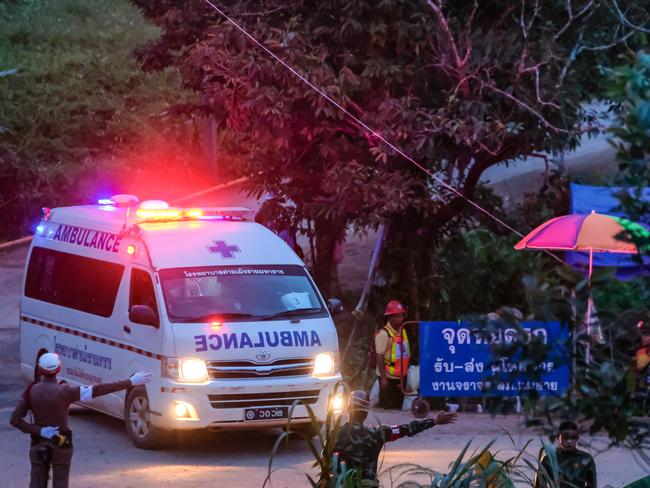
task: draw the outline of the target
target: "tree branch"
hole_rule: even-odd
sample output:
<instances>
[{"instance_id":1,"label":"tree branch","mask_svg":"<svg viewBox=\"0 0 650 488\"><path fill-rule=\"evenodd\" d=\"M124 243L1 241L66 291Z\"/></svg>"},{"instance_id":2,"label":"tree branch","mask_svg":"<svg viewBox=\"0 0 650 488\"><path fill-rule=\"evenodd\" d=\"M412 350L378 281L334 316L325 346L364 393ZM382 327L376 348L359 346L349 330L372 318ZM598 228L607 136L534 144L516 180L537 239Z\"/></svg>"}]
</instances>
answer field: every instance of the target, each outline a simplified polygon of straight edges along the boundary
<instances>
[{"instance_id":1,"label":"tree branch","mask_svg":"<svg viewBox=\"0 0 650 488\"><path fill-rule=\"evenodd\" d=\"M540 113L529 105L510 94L498 88L492 84L485 85L487 88L507 98L512 101L519 106L533 115L543 124L548 128L554 131L564 133L569 133L568 130L557 127L552 124Z\"/></svg>"},{"instance_id":2,"label":"tree branch","mask_svg":"<svg viewBox=\"0 0 650 488\"><path fill-rule=\"evenodd\" d=\"M623 24L637 32L650 33L650 29L635 24L630 21L625 15L620 8L618 4L617 0L612 0L612 4L616 13L620 20Z\"/></svg>"},{"instance_id":3,"label":"tree branch","mask_svg":"<svg viewBox=\"0 0 650 488\"><path fill-rule=\"evenodd\" d=\"M572 9L572 0L567 0L567 4L568 20L560 30L554 35L553 40L555 41L572 25L574 21L580 17L591 8L594 4L594 0L589 0L583 7L579 12L574 15Z\"/></svg>"},{"instance_id":4,"label":"tree branch","mask_svg":"<svg viewBox=\"0 0 650 488\"><path fill-rule=\"evenodd\" d=\"M443 13L441 8L432 0L427 0L427 4L432 8L436 15L442 32L446 38L449 49L453 55L454 61L456 68L460 68L462 65L462 63L455 40L452 34L447 20Z\"/></svg>"}]
</instances>

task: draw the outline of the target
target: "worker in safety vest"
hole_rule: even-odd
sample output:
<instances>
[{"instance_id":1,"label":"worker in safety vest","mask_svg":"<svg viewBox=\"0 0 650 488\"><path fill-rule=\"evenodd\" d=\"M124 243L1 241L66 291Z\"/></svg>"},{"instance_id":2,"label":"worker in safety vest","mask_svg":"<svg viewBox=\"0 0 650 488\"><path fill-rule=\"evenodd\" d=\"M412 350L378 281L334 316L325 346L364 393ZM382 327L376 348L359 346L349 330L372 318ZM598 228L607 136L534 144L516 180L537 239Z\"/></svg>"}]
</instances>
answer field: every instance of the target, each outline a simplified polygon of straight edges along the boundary
<instances>
[{"instance_id":1,"label":"worker in safety vest","mask_svg":"<svg viewBox=\"0 0 650 488\"><path fill-rule=\"evenodd\" d=\"M410 347L406 331L402 326L404 322L406 310L399 301L393 300L387 303L384 315L387 319L386 324L377 333L375 337L375 348L377 360L377 374L380 386L379 399L379 407L389 409L401 409L404 397L403 388L406 384L406 378L409 365Z\"/></svg>"},{"instance_id":2,"label":"worker in safety vest","mask_svg":"<svg viewBox=\"0 0 650 488\"><path fill-rule=\"evenodd\" d=\"M88 401L96 397L150 382L153 377L151 373L141 372L133 374L130 379L111 383L98 384L90 386L74 386L57 382L56 377L61 370L61 363L56 353L45 353L38 359L38 371L40 375L40 381L30 384L24 392L20 401L12 413L10 423L23 432L31 435L31 445L29 453L31 468L30 488L47 488L50 468L53 474L53 488L68 488L70 466L73 452L72 433L68 425L68 411L70 404L80 401ZM34 419L29 423L23 419L30 410Z\"/></svg>"}]
</instances>

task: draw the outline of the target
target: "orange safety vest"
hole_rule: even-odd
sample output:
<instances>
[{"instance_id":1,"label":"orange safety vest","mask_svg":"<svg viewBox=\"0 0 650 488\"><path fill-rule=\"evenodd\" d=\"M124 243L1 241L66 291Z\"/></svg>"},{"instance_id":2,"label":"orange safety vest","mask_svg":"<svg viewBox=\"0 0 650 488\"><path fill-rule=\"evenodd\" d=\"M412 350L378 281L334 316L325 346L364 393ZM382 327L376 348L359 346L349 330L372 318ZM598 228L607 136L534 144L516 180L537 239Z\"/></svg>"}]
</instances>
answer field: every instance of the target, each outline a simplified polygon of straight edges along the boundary
<instances>
[{"instance_id":1,"label":"orange safety vest","mask_svg":"<svg viewBox=\"0 0 650 488\"><path fill-rule=\"evenodd\" d=\"M383 327L386 331L391 339L390 357L388 358L384 354L384 363L386 372L391 375L401 377L406 376L408 371L410 354L410 348L407 335L403 327L401 330L401 334L397 335L393 333L392 329L388 327Z\"/></svg>"}]
</instances>

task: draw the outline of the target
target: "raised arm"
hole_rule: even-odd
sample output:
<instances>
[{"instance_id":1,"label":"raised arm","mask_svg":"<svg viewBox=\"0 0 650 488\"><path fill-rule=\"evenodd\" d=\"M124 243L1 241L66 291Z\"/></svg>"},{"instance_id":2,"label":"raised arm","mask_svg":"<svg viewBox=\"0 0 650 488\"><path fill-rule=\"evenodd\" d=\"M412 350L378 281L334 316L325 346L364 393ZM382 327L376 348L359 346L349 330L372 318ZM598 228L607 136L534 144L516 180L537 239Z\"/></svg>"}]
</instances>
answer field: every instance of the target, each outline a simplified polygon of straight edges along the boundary
<instances>
[{"instance_id":1,"label":"raised arm","mask_svg":"<svg viewBox=\"0 0 650 488\"><path fill-rule=\"evenodd\" d=\"M140 372L132 375L130 379L115 382L98 384L90 386L70 387L69 389L68 398L71 403L78 401L89 401L94 398L135 386L143 385L151 381L153 377L152 373Z\"/></svg>"},{"instance_id":2,"label":"raised arm","mask_svg":"<svg viewBox=\"0 0 650 488\"><path fill-rule=\"evenodd\" d=\"M386 442L390 442L405 437L409 437L431 428L436 425L446 424L455 422L458 414L445 412L438 412L434 417L423 420L416 420L412 421L407 424L395 425L390 427L386 426L385 434Z\"/></svg>"}]
</instances>

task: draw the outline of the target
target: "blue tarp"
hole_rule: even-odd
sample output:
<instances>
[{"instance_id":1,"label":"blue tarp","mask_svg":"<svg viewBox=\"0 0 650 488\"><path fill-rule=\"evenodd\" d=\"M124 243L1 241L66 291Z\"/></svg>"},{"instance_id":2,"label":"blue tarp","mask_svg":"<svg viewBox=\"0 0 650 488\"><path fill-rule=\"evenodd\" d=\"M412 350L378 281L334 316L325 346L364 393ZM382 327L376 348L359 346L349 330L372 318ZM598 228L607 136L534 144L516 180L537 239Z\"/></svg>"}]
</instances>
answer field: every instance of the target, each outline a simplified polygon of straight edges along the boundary
<instances>
[{"instance_id":1,"label":"blue tarp","mask_svg":"<svg viewBox=\"0 0 650 488\"><path fill-rule=\"evenodd\" d=\"M571 199L571 213L580 214L588 214L593 210L599 213L623 217L627 217L619 208L620 202L616 195L621 191L622 187L609 187L582 185L570 183ZM610 253L593 253L593 267L618 267L617 274L618 279L626 279L645 274L650 274L650 257L643 256L643 266L638 261L638 257L633 255ZM587 269L589 261L589 254L580 252L566 252L565 261L576 268ZM645 189L642 196L645 201L650 202L650 189Z\"/></svg>"}]
</instances>

